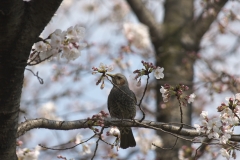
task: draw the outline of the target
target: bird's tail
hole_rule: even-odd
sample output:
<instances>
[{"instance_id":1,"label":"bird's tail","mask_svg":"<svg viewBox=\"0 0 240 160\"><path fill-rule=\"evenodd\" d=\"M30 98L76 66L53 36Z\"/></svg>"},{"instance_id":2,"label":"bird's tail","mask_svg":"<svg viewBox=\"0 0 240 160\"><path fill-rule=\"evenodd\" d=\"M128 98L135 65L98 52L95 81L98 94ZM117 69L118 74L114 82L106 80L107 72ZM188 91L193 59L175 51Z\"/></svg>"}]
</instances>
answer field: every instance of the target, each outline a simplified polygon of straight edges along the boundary
<instances>
[{"instance_id":1,"label":"bird's tail","mask_svg":"<svg viewBox=\"0 0 240 160\"><path fill-rule=\"evenodd\" d=\"M136 146L136 142L133 135L132 131L130 127L121 127L119 128L121 136L120 143L120 147L124 149L129 148L127 147L132 147Z\"/></svg>"}]
</instances>

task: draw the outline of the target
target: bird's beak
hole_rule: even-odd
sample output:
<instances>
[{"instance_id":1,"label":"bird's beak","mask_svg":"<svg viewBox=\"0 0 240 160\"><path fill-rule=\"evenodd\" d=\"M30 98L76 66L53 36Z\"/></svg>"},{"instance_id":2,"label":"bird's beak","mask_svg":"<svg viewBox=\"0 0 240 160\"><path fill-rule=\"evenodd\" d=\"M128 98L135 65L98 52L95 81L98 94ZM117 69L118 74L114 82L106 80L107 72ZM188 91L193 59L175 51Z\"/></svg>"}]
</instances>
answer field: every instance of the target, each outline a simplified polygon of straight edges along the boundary
<instances>
[{"instance_id":1,"label":"bird's beak","mask_svg":"<svg viewBox=\"0 0 240 160\"><path fill-rule=\"evenodd\" d=\"M109 77L114 78L115 75L107 73L106 75L111 76Z\"/></svg>"}]
</instances>

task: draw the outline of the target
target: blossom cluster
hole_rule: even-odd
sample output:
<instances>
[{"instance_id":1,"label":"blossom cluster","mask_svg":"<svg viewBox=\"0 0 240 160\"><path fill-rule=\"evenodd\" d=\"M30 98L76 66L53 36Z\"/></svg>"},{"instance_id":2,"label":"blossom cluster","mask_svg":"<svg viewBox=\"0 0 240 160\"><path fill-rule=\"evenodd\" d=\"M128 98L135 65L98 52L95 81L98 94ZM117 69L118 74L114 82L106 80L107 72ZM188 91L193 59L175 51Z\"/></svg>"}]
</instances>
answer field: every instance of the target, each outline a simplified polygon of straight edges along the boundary
<instances>
[{"instance_id":1,"label":"blossom cluster","mask_svg":"<svg viewBox=\"0 0 240 160\"><path fill-rule=\"evenodd\" d=\"M154 75L156 79L163 79L164 77L164 73L163 75L164 68L158 66L154 66L153 63L142 61L140 62L143 64L144 68L140 70L139 69L134 71L133 73L136 74L135 79L136 80L138 81L137 86L140 86L141 84L141 77L144 75L148 75L152 72L154 72Z\"/></svg>"},{"instance_id":2,"label":"blossom cluster","mask_svg":"<svg viewBox=\"0 0 240 160\"><path fill-rule=\"evenodd\" d=\"M181 84L178 85L174 87L169 85L170 84L165 84L163 87L162 85L160 91L162 94L163 100L164 102L168 102L169 99L171 95L175 96L179 99L177 100L181 100L184 105L186 101L188 104L189 102L189 104L193 102L196 97L197 96L193 93L188 96L183 95L183 92L188 90L189 88L188 86Z\"/></svg>"},{"instance_id":3,"label":"blossom cluster","mask_svg":"<svg viewBox=\"0 0 240 160\"><path fill-rule=\"evenodd\" d=\"M92 73L95 74L99 72L101 73L112 72L114 69L113 65L108 65L101 63L100 64L98 68L94 67L92 67L93 71Z\"/></svg>"},{"instance_id":4,"label":"blossom cluster","mask_svg":"<svg viewBox=\"0 0 240 160\"><path fill-rule=\"evenodd\" d=\"M150 38L147 26L143 24L139 23L139 24L130 23L126 23L123 25L124 33L128 41L136 47L140 49L147 49L150 45Z\"/></svg>"},{"instance_id":5,"label":"blossom cluster","mask_svg":"<svg viewBox=\"0 0 240 160\"><path fill-rule=\"evenodd\" d=\"M16 153L18 158L18 159L22 160L20 159L27 160L38 160L38 159L40 152L40 147L38 146L37 145L35 149L33 149L23 148L25 149L19 148Z\"/></svg>"},{"instance_id":6,"label":"blossom cluster","mask_svg":"<svg viewBox=\"0 0 240 160\"><path fill-rule=\"evenodd\" d=\"M98 112L100 113L94 115L90 118L89 116L87 119L88 121L91 120L94 122L95 122L101 126L103 127L104 125L104 117L107 117L109 114L103 111ZM99 131L96 127L94 131L99 132Z\"/></svg>"},{"instance_id":7,"label":"blossom cluster","mask_svg":"<svg viewBox=\"0 0 240 160\"><path fill-rule=\"evenodd\" d=\"M234 127L234 126L238 124L240 119L240 93L239 93L235 95L235 98L227 98L228 104L223 103L218 107L218 111L221 114L217 117L211 118L208 117L208 112L204 111L200 114L201 125L197 124L194 125L199 134L203 133L207 135L209 139L214 139L218 140L220 144L227 144L233 133ZM223 148L222 148L221 152L222 156L227 157L225 158L229 159L229 154L231 150L227 150Z\"/></svg>"},{"instance_id":8,"label":"blossom cluster","mask_svg":"<svg viewBox=\"0 0 240 160\"><path fill-rule=\"evenodd\" d=\"M98 68L96 67L92 67L93 72L92 73L92 74L101 73L102 73L102 75L98 80L96 83L96 85L100 84L102 81L101 87L99 88L103 89L105 85L104 83L104 79L106 75L107 72L112 72L114 69L113 65L109 65L109 66L102 63L101 62Z\"/></svg>"},{"instance_id":9,"label":"blossom cluster","mask_svg":"<svg viewBox=\"0 0 240 160\"><path fill-rule=\"evenodd\" d=\"M83 40L85 33L85 28L82 27L78 25L77 25L73 27L72 26L67 29L67 31L63 31L59 29L58 29L51 34L48 38L38 42L33 45L32 51L30 55L29 62L31 64L33 64L33 62L38 63L43 61L47 59L58 58L56 59L64 58L68 60L68 61L77 59L81 54L81 50L82 50L88 45L85 43L80 43L81 40Z\"/></svg>"}]
</instances>

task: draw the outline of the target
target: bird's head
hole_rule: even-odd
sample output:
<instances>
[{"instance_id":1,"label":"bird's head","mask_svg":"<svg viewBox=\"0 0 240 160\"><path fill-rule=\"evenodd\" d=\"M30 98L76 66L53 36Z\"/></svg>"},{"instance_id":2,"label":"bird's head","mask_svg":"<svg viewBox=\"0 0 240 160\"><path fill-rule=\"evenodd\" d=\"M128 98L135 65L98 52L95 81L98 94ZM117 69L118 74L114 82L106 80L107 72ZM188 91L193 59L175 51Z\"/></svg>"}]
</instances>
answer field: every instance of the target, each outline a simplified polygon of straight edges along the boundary
<instances>
[{"instance_id":1,"label":"bird's head","mask_svg":"<svg viewBox=\"0 0 240 160\"><path fill-rule=\"evenodd\" d=\"M126 78L123 74L119 73L115 74L108 74L108 73L106 74L112 78L112 82L116 85L119 86L124 86L124 85L128 86L128 82Z\"/></svg>"}]
</instances>

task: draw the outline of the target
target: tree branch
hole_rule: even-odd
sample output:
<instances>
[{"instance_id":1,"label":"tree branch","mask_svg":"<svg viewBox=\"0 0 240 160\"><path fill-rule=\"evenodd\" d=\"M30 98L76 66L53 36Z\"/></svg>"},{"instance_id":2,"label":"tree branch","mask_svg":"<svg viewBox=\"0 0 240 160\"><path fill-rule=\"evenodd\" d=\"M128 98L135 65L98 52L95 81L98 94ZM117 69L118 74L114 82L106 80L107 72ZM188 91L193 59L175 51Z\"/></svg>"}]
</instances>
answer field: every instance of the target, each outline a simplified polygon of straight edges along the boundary
<instances>
[{"instance_id":1,"label":"tree branch","mask_svg":"<svg viewBox=\"0 0 240 160\"><path fill-rule=\"evenodd\" d=\"M219 1L214 1L214 3L210 6L209 7L213 8L215 12L214 14L209 15L206 17L203 16L203 12L200 16L196 22L192 22L195 23L192 29L194 29L194 31L193 31L196 35L197 36L201 39L201 38L208 30L213 21L215 21L217 17L219 12L220 12L222 8L226 3L227 2L229 1L227 0L223 0Z\"/></svg>"},{"instance_id":2,"label":"tree branch","mask_svg":"<svg viewBox=\"0 0 240 160\"><path fill-rule=\"evenodd\" d=\"M73 121L59 121L51 120L43 118L39 118L37 119L27 120L19 125L17 133L17 137L19 137L23 135L28 131L32 129L39 128L51 129L56 130L70 130L82 128L88 128L92 126L100 126L100 125L96 123L91 123L93 122L92 120L84 119ZM151 121L145 120L140 123L139 120L135 120L137 121L135 122L129 119L121 119L109 118L105 118L104 121L104 125L105 127L110 126L133 127L144 128L149 128L153 127L161 129L165 131L173 133L178 135L192 137L197 137L202 136L200 137L205 137L207 136L203 134L201 135L194 129L190 129L186 127L183 127L179 133L179 131L180 125L174 125L166 123ZM232 135L231 140L230 138L231 141L240 142L240 135Z\"/></svg>"},{"instance_id":3,"label":"tree branch","mask_svg":"<svg viewBox=\"0 0 240 160\"><path fill-rule=\"evenodd\" d=\"M210 15L204 16L204 12L199 16L197 20L192 20L187 27L184 28L182 36L187 37L184 39L189 39L187 42L189 43L183 42L182 42L186 47L187 45L189 49L190 48L194 50L198 50L199 48L199 44L202 39L203 35L208 31L211 25L216 19L219 13L224 6L228 1L226 0L222 0L220 1L214 1L214 3L207 6L209 7L206 8L211 8L213 9L215 13ZM190 31L192 32L189 32Z\"/></svg>"},{"instance_id":4,"label":"tree branch","mask_svg":"<svg viewBox=\"0 0 240 160\"><path fill-rule=\"evenodd\" d=\"M139 21L149 27L149 31L151 36L151 38L153 42L157 39L157 40L162 39L163 35L163 32L160 25L156 22L155 18L145 6L141 0L127 0L127 1L129 5L132 9L132 10L136 15Z\"/></svg>"}]
</instances>

